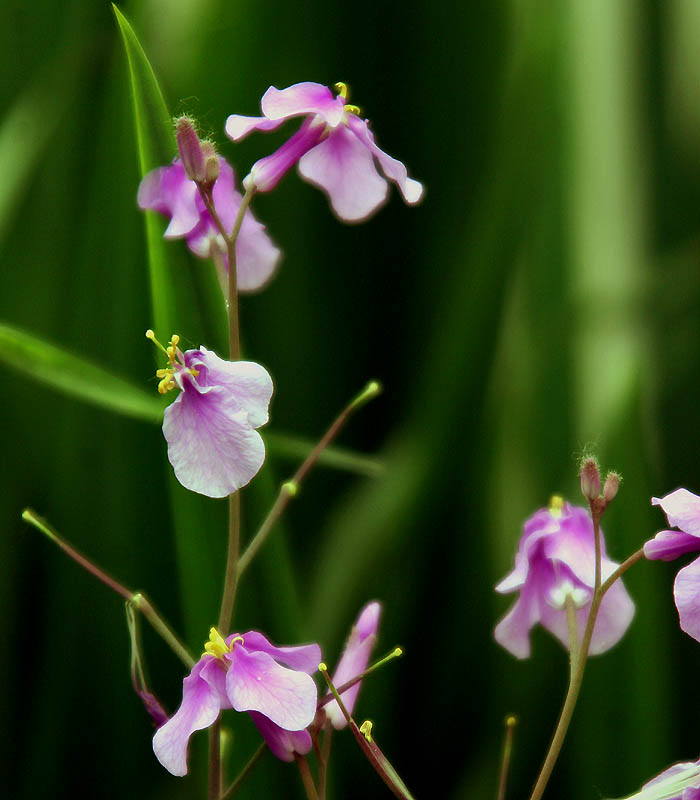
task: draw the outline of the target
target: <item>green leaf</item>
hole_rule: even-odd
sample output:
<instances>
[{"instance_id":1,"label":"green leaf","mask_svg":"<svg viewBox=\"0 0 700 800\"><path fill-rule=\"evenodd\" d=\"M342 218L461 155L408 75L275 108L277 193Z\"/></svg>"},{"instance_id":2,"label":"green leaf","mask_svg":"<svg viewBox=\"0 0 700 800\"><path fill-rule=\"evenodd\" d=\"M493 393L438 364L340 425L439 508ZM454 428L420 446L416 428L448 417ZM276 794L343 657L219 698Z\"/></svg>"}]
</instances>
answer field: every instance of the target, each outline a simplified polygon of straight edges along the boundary
<instances>
[{"instance_id":1,"label":"green leaf","mask_svg":"<svg viewBox=\"0 0 700 800\"><path fill-rule=\"evenodd\" d=\"M318 458L319 465L373 478L381 477L385 471L383 463L377 459L351 450L347 448L330 446L324 449ZM265 432L263 436L270 452L278 458L293 461L303 461L315 447L316 443L302 437L276 432Z\"/></svg>"},{"instance_id":2,"label":"green leaf","mask_svg":"<svg viewBox=\"0 0 700 800\"><path fill-rule=\"evenodd\" d=\"M30 334L0 323L0 361L30 377L68 395L123 415L149 422L162 422L163 406L158 397L152 395L101 367Z\"/></svg>"}]
</instances>

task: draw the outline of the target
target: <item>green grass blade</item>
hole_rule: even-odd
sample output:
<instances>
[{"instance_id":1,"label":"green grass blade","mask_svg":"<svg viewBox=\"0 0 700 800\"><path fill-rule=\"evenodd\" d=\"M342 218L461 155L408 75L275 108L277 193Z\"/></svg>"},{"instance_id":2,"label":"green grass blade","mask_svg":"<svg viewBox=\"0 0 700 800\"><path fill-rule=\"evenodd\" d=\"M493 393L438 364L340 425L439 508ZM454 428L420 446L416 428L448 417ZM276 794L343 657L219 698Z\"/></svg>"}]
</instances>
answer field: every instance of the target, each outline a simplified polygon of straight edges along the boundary
<instances>
[{"instance_id":1,"label":"green grass blade","mask_svg":"<svg viewBox=\"0 0 700 800\"><path fill-rule=\"evenodd\" d=\"M33 379L78 399L120 414L153 423L162 421L163 407L158 398L153 396L101 367L30 334L0 323L0 361Z\"/></svg>"}]
</instances>

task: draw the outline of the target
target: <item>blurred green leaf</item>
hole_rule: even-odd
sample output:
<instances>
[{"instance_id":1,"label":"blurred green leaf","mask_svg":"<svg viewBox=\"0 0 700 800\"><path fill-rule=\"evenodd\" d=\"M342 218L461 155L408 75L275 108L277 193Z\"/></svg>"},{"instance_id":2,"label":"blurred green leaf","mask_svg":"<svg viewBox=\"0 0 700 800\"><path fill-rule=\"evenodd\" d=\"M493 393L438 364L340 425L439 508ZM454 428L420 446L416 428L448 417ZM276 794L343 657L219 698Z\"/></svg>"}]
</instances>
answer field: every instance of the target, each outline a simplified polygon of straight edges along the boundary
<instances>
[{"instance_id":1,"label":"blurred green leaf","mask_svg":"<svg viewBox=\"0 0 700 800\"><path fill-rule=\"evenodd\" d=\"M9 366L36 380L71 396L117 413L150 422L161 422L163 409L162 403L155 397L101 367L68 352L35 336L0 323L0 360Z\"/></svg>"},{"instance_id":2,"label":"blurred green leaf","mask_svg":"<svg viewBox=\"0 0 700 800\"><path fill-rule=\"evenodd\" d=\"M379 477L384 474L385 469L383 463L377 459L358 453L346 448L329 446L318 456L318 465L333 468L373 478ZM305 438L278 432L270 432L263 435L269 449L273 454L281 459L293 461L305 459L317 444Z\"/></svg>"}]
</instances>

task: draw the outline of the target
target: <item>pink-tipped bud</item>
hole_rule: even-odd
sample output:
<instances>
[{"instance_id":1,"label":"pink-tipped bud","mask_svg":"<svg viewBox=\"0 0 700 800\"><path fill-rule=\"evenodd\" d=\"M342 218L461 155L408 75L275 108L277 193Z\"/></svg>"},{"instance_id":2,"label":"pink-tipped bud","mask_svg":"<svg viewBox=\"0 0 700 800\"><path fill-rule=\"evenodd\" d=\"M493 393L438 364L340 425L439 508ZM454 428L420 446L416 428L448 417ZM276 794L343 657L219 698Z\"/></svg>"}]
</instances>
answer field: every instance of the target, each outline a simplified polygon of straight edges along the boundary
<instances>
[{"instance_id":1,"label":"pink-tipped bud","mask_svg":"<svg viewBox=\"0 0 700 800\"><path fill-rule=\"evenodd\" d=\"M176 135L179 155L188 179L203 183L206 177L206 162L201 143L192 119L184 115L176 121Z\"/></svg>"},{"instance_id":2,"label":"pink-tipped bud","mask_svg":"<svg viewBox=\"0 0 700 800\"><path fill-rule=\"evenodd\" d=\"M606 478L603 490L603 496L606 502L607 503L611 502L617 494L621 482L621 478L619 474L614 472L609 472L606 477Z\"/></svg>"},{"instance_id":3,"label":"pink-tipped bud","mask_svg":"<svg viewBox=\"0 0 700 800\"><path fill-rule=\"evenodd\" d=\"M220 171L220 165L213 143L204 140L201 144L205 162L205 169L204 167L205 177L204 182L208 185L213 185L219 177Z\"/></svg>"},{"instance_id":4,"label":"pink-tipped bud","mask_svg":"<svg viewBox=\"0 0 700 800\"><path fill-rule=\"evenodd\" d=\"M600 474L598 465L596 459L592 457L587 457L582 460L580 469L581 489L584 496L590 501L598 499L600 495Z\"/></svg>"}]
</instances>

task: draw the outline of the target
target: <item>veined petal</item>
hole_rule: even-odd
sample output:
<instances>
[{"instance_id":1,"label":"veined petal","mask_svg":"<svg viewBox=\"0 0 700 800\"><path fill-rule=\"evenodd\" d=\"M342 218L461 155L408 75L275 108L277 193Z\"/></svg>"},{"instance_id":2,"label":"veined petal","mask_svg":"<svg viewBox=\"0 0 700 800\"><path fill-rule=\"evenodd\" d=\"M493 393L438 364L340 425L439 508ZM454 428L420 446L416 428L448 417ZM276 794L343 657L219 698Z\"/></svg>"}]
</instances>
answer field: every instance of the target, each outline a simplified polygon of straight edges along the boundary
<instances>
[{"instance_id":1,"label":"veined petal","mask_svg":"<svg viewBox=\"0 0 700 800\"><path fill-rule=\"evenodd\" d=\"M674 583L674 596L679 615L681 629L700 642L700 557L688 565L679 570Z\"/></svg>"},{"instance_id":2,"label":"veined petal","mask_svg":"<svg viewBox=\"0 0 700 800\"><path fill-rule=\"evenodd\" d=\"M231 662L226 678L227 694L234 709L238 711L258 711L285 730L296 731L306 728L315 717L317 697L316 685L311 677L305 673L280 666L271 656L263 652L249 652L245 646L238 644L229 658Z\"/></svg>"},{"instance_id":3,"label":"veined petal","mask_svg":"<svg viewBox=\"0 0 700 800\"><path fill-rule=\"evenodd\" d=\"M312 82L302 82L280 90L273 86L268 88L261 101L261 107L264 115L271 120L283 120L295 116L306 114L320 114L331 128L337 126L343 118L345 101L340 96L334 96L329 88L320 84Z\"/></svg>"},{"instance_id":4,"label":"veined petal","mask_svg":"<svg viewBox=\"0 0 700 800\"><path fill-rule=\"evenodd\" d=\"M248 190L252 184L260 192L271 191L291 167L322 139L325 129L325 123L316 117L307 120L303 123L300 129L275 152L257 161L244 181L244 187Z\"/></svg>"},{"instance_id":5,"label":"veined petal","mask_svg":"<svg viewBox=\"0 0 700 800\"><path fill-rule=\"evenodd\" d=\"M312 746L312 740L308 730L287 731L269 720L265 715L255 711L249 711L250 716L266 742L271 752L278 758L287 762L293 761L295 753L304 755L310 751Z\"/></svg>"},{"instance_id":6,"label":"veined petal","mask_svg":"<svg viewBox=\"0 0 700 800\"><path fill-rule=\"evenodd\" d=\"M377 602L366 604L354 625L332 679L336 688L358 676L366 669L377 638L378 625L381 614L381 605ZM346 726L347 722L336 700L333 700L325 706L325 713L335 729L340 729ZM362 683L359 682L341 694L341 700L351 715Z\"/></svg>"},{"instance_id":7,"label":"veined petal","mask_svg":"<svg viewBox=\"0 0 700 800\"><path fill-rule=\"evenodd\" d=\"M601 654L614 646L623 636L633 619L635 611L634 603L628 593L621 579L618 579L610 588L603 597L594 628L589 651L591 655ZM588 615L581 614L578 623L582 631Z\"/></svg>"},{"instance_id":8,"label":"veined petal","mask_svg":"<svg viewBox=\"0 0 700 800\"><path fill-rule=\"evenodd\" d=\"M316 672L319 664L322 660L321 650L318 644L313 643L305 645L280 647L274 645L261 633L257 631L249 631L241 635L247 650L252 651L261 651L268 654L277 661L292 669L308 673Z\"/></svg>"},{"instance_id":9,"label":"veined petal","mask_svg":"<svg viewBox=\"0 0 700 800\"><path fill-rule=\"evenodd\" d=\"M166 238L176 238L187 235L199 222L200 216L196 205L195 196L197 192L195 184L186 177L183 165L179 161L171 165L155 169L144 176L139 186L137 200L139 208L155 210L172 218L164 234Z\"/></svg>"},{"instance_id":10,"label":"veined petal","mask_svg":"<svg viewBox=\"0 0 700 800\"><path fill-rule=\"evenodd\" d=\"M424 187L419 181L409 178L404 164L383 151L376 145L374 137L368 126L368 122L354 115L348 115L348 123L352 131L369 150L379 163L386 177L397 185L406 203L411 204L417 203L422 199L424 192Z\"/></svg>"},{"instance_id":11,"label":"veined petal","mask_svg":"<svg viewBox=\"0 0 700 800\"><path fill-rule=\"evenodd\" d=\"M388 190L387 182L377 172L371 152L345 125L331 130L326 139L305 154L299 161L299 171L301 176L326 192L334 211L341 220L352 222L361 221L375 211L386 201Z\"/></svg>"},{"instance_id":12,"label":"veined petal","mask_svg":"<svg viewBox=\"0 0 700 800\"><path fill-rule=\"evenodd\" d=\"M189 676L183 680L183 698L180 707L171 719L156 731L153 740L154 753L162 765L173 775L180 776L187 774L187 750L189 738L193 732L207 727L215 721L226 698L223 681L224 673L220 666L208 658L196 663ZM221 674L219 678L213 670Z\"/></svg>"},{"instance_id":13,"label":"veined petal","mask_svg":"<svg viewBox=\"0 0 700 800\"><path fill-rule=\"evenodd\" d=\"M214 352L202 346L199 350L187 351L185 358L187 366L205 370L204 381L198 381L208 386L216 386L227 390L229 399L237 404L238 408L246 412L250 426L256 428L268 422L268 408L273 390L272 380L266 369L257 363L248 361L228 361L221 358Z\"/></svg>"},{"instance_id":14,"label":"veined petal","mask_svg":"<svg viewBox=\"0 0 700 800\"><path fill-rule=\"evenodd\" d=\"M657 533L655 537L644 544L644 554L647 559L668 561L673 560L688 552L700 551L700 537L681 531L664 530Z\"/></svg>"},{"instance_id":15,"label":"veined petal","mask_svg":"<svg viewBox=\"0 0 700 800\"><path fill-rule=\"evenodd\" d=\"M686 533L700 537L700 497L684 488L679 488L660 499L655 497L652 498L652 505L659 505L667 515L669 525L679 528Z\"/></svg>"},{"instance_id":16,"label":"veined petal","mask_svg":"<svg viewBox=\"0 0 700 800\"><path fill-rule=\"evenodd\" d=\"M168 457L178 479L184 487L210 497L224 497L246 485L258 471L264 462L265 448L261 437L250 425L248 412L240 409L239 403L225 388L209 387L205 394L190 390L183 391L164 413L163 432L168 445Z\"/></svg>"},{"instance_id":17,"label":"veined petal","mask_svg":"<svg viewBox=\"0 0 700 800\"><path fill-rule=\"evenodd\" d=\"M228 137L235 141L241 140L251 132L255 130L266 132L275 129L285 122L285 118L275 119L269 119L266 117L255 117L239 115L231 115L226 119L225 130Z\"/></svg>"}]
</instances>

